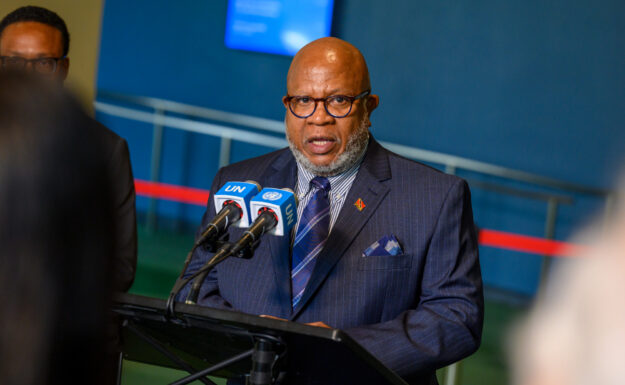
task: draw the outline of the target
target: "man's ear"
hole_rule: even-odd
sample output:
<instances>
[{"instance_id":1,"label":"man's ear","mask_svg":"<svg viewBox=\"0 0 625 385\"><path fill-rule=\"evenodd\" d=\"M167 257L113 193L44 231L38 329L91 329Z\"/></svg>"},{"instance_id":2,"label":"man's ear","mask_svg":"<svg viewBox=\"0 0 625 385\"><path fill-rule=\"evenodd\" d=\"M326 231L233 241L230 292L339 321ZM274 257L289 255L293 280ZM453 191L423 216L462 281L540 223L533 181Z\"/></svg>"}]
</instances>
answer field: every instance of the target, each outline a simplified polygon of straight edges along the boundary
<instances>
[{"instance_id":1,"label":"man's ear","mask_svg":"<svg viewBox=\"0 0 625 385\"><path fill-rule=\"evenodd\" d=\"M369 95L364 103L365 103L366 117L365 123L367 127L371 127L372 124L370 120L371 112L376 109L379 103L379 99L378 95Z\"/></svg>"},{"instance_id":2,"label":"man's ear","mask_svg":"<svg viewBox=\"0 0 625 385\"><path fill-rule=\"evenodd\" d=\"M283 104L286 107L284 108L288 108L287 95L283 96L282 100Z\"/></svg>"},{"instance_id":3,"label":"man's ear","mask_svg":"<svg viewBox=\"0 0 625 385\"><path fill-rule=\"evenodd\" d=\"M372 111L376 109L379 104L379 96L374 94L367 96L366 104L367 110L370 115Z\"/></svg>"}]
</instances>

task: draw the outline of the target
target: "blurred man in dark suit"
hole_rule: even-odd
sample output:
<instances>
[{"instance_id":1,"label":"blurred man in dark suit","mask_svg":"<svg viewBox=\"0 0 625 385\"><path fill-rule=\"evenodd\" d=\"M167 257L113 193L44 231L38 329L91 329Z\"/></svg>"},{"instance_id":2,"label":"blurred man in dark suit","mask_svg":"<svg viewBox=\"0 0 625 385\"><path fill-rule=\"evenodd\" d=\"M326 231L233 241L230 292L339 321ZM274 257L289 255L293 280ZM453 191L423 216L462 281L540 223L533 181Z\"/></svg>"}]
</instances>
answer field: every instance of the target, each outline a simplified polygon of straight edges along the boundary
<instances>
[{"instance_id":1,"label":"blurred man in dark suit","mask_svg":"<svg viewBox=\"0 0 625 385\"><path fill-rule=\"evenodd\" d=\"M70 38L65 22L55 13L44 8L32 6L27 6L16 9L0 21L0 65L2 69L21 70L28 70L63 82L67 75L69 67L68 55ZM117 221L114 252L115 290L124 291L129 289L134 279L137 259L137 244L134 184L127 145L126 141L93 119L86 122L99 134L108 163L107 173L109 182L108 187L115 200L114 213Z\"/></svg>"},{"instance_id":2,"label":"blurred man in dark suit","mask_svg":"<svg viewBox=\"0 0 625 385\"><path fill-rule=\"evenodd\" d=\"M109 181L106 175L109 161L99 149L103 145L100 136L78 104L59 84L21 72L1 71L0 76L0 293L0 383L9 385L66 384L79 381L91 384L111 384L116 377L109 350L108 307L110 299L115 226L113 204L108 187Z\"/></svg>"},{"instance_id":3,"label":"blurred man in dark suit","mask_svg":"<svg viewBox=\"0 0 625 385\"><path fill-rule=\"evenodd\" d=\"M483 315L482 284L469 190L465 181L400 156L382 148L369 132L371 112L378 106L379 97L372 93L367 65L361 53L352 45L337 38L322 38L303 47L294 58L287 76L287 94L284 98L286 132L290 147L223 168L216 175L211 189L214 193L227 181L257 180L263 187L293 188L299 197L298 222L291 237L264 236L251 259L230 258L211 272L201 289L198 304L343 329L384 364L412 384L436 384L435 370L469 355L478 348L481 338ZM206 250L198 248L185 276L197 271L212 255ZM215 215L214 204L210 201L200 231ZM237 240L244 229L230 227L230 240Z\"/></svg>"}]
</instances>

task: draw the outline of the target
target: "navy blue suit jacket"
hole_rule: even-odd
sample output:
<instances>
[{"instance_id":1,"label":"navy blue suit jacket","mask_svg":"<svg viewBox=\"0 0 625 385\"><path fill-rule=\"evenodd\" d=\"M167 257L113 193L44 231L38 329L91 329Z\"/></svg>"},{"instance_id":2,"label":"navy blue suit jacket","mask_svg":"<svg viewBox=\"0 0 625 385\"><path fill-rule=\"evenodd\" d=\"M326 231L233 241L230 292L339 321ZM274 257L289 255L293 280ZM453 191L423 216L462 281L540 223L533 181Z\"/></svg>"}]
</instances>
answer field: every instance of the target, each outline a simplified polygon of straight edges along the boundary
<instances>
[{"instance_id":1,"label":"navy blue suit jacket","mask_svg":"<svg viewBox=\"0 0 625 385\"><path fill-rule=\"evenodd\" d=\"M436 383L434 370L474 353L480 343L483 318L483 296L477 244L468 186L463 180L399 156L383 148L372 138L362 164L324 248L318 257L311 277L297 311L292 313L290 279L290 237L265 236L250 260L230 258L215 268L202 287L198 303L206 306L233 309L247 313L271 315L299 322L322 321L331 326L345 331L387 366L411 383ZM281 150L225 167L215 177L211 191L216 191L227 181L257 180L263 187L294 188L297 176L296 163L289 149ZM395 235L404 251L400 256L363 256L363 250L388 233ZM185 276L200 268L211 257L207 251L198 249ZM215 209L211 198L200 231L215 216ZM239 239L242 229L229 229L231 240ZM361 212L354 204L360 198L366 206ZM185 298L186 289L179 298Z\"/></svg>"}]
</instances>

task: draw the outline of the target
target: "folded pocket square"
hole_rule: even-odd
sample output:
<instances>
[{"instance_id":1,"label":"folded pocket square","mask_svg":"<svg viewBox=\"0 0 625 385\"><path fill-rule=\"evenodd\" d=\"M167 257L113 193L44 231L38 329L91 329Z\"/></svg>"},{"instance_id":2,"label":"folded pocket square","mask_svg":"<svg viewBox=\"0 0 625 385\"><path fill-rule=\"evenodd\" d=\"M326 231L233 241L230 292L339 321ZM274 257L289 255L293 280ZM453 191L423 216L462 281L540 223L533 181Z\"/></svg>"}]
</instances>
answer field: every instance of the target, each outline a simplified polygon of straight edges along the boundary
<instances>
[{"instance_id":1,"label":"folded pocket square","mask_svg":"<svg viewBox=\"0 0 625 385\"><path fill-rule=\"evenodd\" d=\"M386 235L379 240L375 242L370 246L363 252L362 257L375 256L384 256L399 255L403 252L399 243L395 236L391 234L392 235Z\"/></svg>"}]
</instances>

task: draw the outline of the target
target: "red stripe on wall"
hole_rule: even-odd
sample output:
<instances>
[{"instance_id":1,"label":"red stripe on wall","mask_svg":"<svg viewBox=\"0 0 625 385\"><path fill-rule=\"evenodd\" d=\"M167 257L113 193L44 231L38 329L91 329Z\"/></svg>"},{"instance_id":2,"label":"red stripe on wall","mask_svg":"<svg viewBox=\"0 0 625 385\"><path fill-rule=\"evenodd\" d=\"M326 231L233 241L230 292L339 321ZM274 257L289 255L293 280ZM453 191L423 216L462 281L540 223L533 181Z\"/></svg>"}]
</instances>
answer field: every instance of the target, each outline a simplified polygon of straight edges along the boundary
<instances>
[{"instance_id":1,"label":"red stripe on wall","mask_svg":"<svg viewBox=\"0 0 625 385\"><path fill-rule=\"evenodd\" d=\"M528 236L512 233L486 229L483 229L479 231L478 241L481 246L493 247L521 252L558 257L570 257L578 255L584 250L583 246L576 245L569 243ZM206 206L210 193L208 190L198 189L174 185L135 179L135 187L137 195L159 199L169 200L177 202Z\"/></svg>"},{"instance_id":2,"label":"red stripe on wall","mask_svg":"<svg viewBox=\"0 0 625 385\"><path fill-rule=\"evenodd\" d=\"M483 229L479 232L478 243L483 246L499 248L522 252L559 257L571 257L576 256L584 251L585 247L569 243L546 239L493 230Z\"/></svg>"},{"instance_id":3,"label":"red stripe on wall","mask_svg":"<svg viewBox=\"0 0 625 385\"><path fill-rule=\"evenodd\" d=\"M184 203L206 206L210 193L208 190L204 190L161 183L147 181L135 179L135 187L137 195L174 201Z\"/></svg>"}]
</instances>

